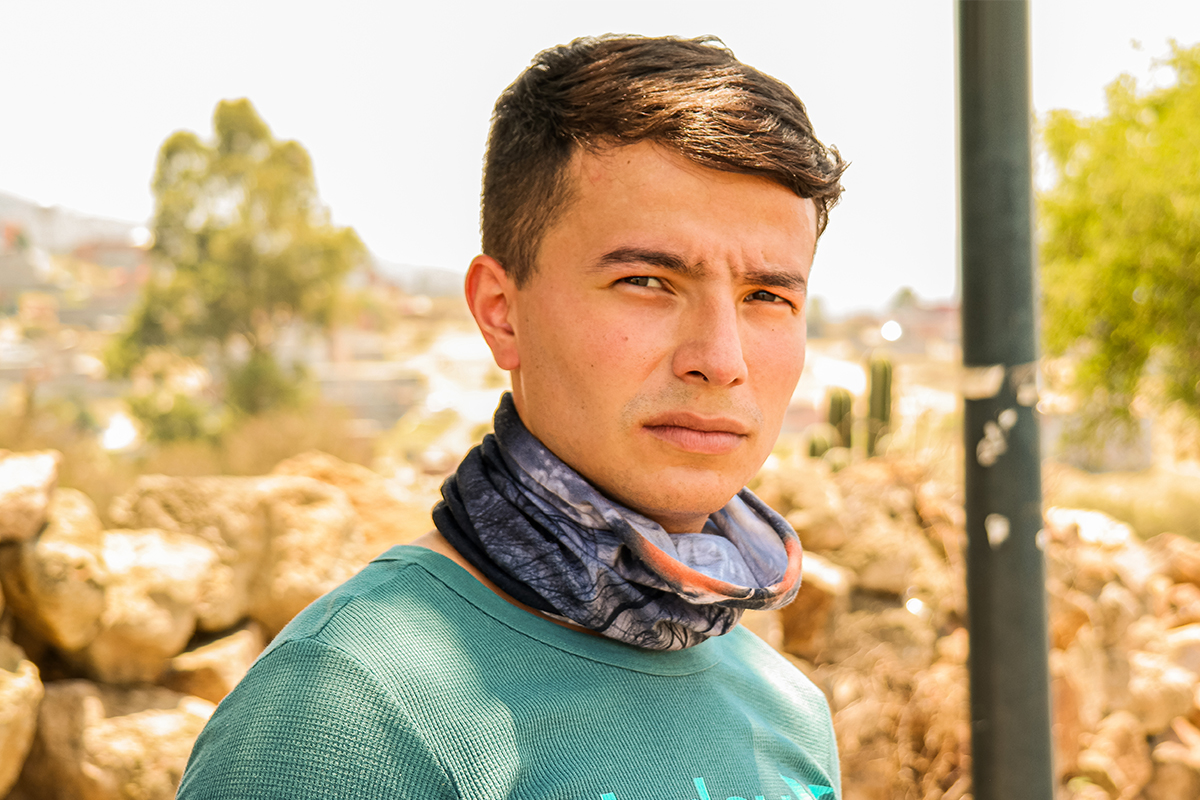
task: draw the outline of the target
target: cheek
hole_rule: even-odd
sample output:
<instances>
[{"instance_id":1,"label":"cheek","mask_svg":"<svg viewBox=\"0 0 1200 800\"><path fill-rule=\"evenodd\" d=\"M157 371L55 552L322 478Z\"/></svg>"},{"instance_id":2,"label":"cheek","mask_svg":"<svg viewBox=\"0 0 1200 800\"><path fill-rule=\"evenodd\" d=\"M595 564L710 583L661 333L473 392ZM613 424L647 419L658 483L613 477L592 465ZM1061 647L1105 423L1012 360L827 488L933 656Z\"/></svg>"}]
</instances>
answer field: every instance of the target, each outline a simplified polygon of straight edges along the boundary
<instances>
[{"instance_id":1,"label":"cheek","mask_svg":"<svg viewBox=\"0 0 1200 800\"><path fill-rule=\"evenodd\" d=\"M764 389L768 387L780 392L786 391L789 398L800 376L804 363L806 336L803 327L798 329L783 327L777 329L764 331L754 344L753 360L750 365Z\"/></svg>"}]
</instances>

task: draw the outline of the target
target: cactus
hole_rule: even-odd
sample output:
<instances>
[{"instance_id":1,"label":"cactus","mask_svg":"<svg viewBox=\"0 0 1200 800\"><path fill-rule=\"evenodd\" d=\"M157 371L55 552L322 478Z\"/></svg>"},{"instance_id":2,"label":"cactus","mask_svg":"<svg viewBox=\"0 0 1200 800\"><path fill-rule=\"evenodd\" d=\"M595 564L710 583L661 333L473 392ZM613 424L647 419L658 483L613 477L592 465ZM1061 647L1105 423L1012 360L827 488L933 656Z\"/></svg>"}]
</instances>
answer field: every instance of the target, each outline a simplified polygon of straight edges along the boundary
<instances>
[{"instance_id":1,"label":"cactus","mask_svg":"<svg viewBox=\"0 0 1200 800\"><path fill-rule=\"evenodd\" d=\"M842 447L851 447L851 433L853 422L853 398L848 390L838 387L832 387L828 395L828 405L829 411L828 422L837 432L839 440L836 444Z\"/></svg>"},{"instance_id":2,"label":"cactus","mask_svg":"<svg viewBox=\"0 0 1200 800\"><path fill-rule=\"evenodd\" d=\"M879 439L889 431L891 424L892 398L892 363L886 358L873 359L870 365L870 390L867 432L867 456L874 456Z\"/></svg>"},{"instance_id":3,"label":"cactus","mask_svg":"<svg viewBox=\"0 0 1200 800\"><path fill-rule=\"evenodd\" d=\"M809 428L809 440L808 453L810 458L822 458L830 448L834 446L834 438L836 434L828 425L814 425Z\"/></svg>"}]
</instances>

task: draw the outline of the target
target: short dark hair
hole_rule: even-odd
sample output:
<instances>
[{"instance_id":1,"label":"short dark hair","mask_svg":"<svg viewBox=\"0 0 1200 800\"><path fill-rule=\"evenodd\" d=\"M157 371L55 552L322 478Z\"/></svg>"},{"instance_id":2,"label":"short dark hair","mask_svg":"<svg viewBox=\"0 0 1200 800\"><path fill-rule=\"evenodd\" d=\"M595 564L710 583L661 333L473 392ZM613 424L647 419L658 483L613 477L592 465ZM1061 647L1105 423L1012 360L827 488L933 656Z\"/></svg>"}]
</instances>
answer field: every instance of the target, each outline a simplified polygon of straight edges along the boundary
<instances>
[{"instance_id":1,"label":"short dark hair","mask_svg":"<svg viewBox=\"0 0 1200 800\"><path fill-rule=\"evenodd\" d=\"M570 203L572 187L566 167L579 149L595 150L649 140L711 169L763 176L815 202L818 237L827 225L829 211L841 195L840 177L848 165L835 149L817 141L803 103L784 83L738 61L716 37L697 38L621 36L587 37L543 51L499 98L494 110L485 158L481 218L483 252L500 262L519 287L531 277L543 236Z\"/></svg>"}]
</instances>

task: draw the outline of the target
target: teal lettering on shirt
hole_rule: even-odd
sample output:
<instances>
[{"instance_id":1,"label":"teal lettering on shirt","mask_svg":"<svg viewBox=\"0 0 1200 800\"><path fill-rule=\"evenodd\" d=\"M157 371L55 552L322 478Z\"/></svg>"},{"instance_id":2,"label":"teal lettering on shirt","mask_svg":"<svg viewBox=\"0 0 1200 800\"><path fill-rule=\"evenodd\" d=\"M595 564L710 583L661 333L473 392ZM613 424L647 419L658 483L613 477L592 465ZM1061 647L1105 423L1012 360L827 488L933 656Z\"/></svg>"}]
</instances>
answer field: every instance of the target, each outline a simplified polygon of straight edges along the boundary
<instances>
[{"instance_id":1,"label":"teal lettering on shirt","mask_svg":"<svg viewBox=\"0 0 1200 800\"><path fill-rule=\"evenodd\" d=\"M708 792L703 777L698 777L693 780L699 796L699 800L711 800L710 796Z\"/></svg>"},{"instance_id":2,"label":"teal lettering on shirt","mask_svg":"<svg viewBox=\"0 0 1200 800\"><path fill-rule=\"evenodd\" d=\"M816 800L825 795L833 793L833 788L819 785L803 785L796 781L788 777L781 774L780 776L788 786L796 795L798 800L802 800L806 797Z\"/></svg>"}]
</instances>

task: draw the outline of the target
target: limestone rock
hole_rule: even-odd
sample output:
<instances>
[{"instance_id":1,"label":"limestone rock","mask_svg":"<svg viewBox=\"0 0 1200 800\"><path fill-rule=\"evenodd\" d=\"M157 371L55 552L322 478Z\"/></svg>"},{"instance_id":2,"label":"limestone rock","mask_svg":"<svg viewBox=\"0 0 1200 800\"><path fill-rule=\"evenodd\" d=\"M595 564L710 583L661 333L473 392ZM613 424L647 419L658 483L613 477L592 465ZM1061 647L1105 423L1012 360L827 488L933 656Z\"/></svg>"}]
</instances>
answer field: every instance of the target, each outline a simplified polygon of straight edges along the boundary
<instances>
[{"instance_id":1,"label":"limestone rock","mask_svg":"<svg viewBox=\"0 0 1200 800\"><path fill-rule=\"evenodd\" d=\"M1134 715L1125 711L1120 711L1104 718L1087 748L1079 755L1078 769L1091 781L1107 790L1111 797L1120 800L1132 800L1136 798L1152 777L1152 765L1149 747L1143 727Z\"/></svg>"},{"instance_id":2,"label":"limestone rock","mask_svg":"<svg viewBox=\"0 0 1200 800\"><path fill-rule=\"evenodd\" d=\"M861 699L834 713L833 718L842 770L843 792L844 800L890 800L896 796L895 787L899 765L896 743L896 730L901 706L872 691Z\"/></svg>"},{"instance_id":3,"label":"limestone rock","mask_svg":"<svg viewBox=\"0 0 1200 800\"><path fill-rule=\"evenodd\" d=\"M218 559L211 549L182 534L156 530L111 530L104 534L102 555L109 579L106 604L99 633L75 658L91 676L106 683L123 684L156 681L166 668L169 660L183 650L195 631L198 605L206 576Z\"/></svg>"},{"instance_id":4,"label":"limestone rock","mask_svg":"<svg viewBox=\"0 0 1200 800\"><path fill-rule=\"evenodd\" d=\"M260 625L249 623L236 631L212 642L180 654L171 660L169 670L162 680L162 684L179 692L199 697L218 704L239 682L266 645Z\"/></svg>"},{"instance_id":5,"label":"limestone rock","mask_svg":"<svg viewBox=\"0 0 1200 800\"><path fill-rule=\"evenodd\" d=\"M1155 606L1153 612L1164 621L1166 627L1171 628L1200 623L1200 587L1192 583L1175 583L1165 576L1160 576L1160 580L1156 583L1152 598Z\"/></svg>"},{"instance_id":6,"label":"limestone rock","mask_svg":"<svg viewBox=\"0 0 1200 800\"><path fill-rule=\"evenodd\" d=\"M962 795L969 791L971 771L970 742L970 717L967 670L965 665L939 661L917 675L911 698L903 707L898 723L899 754L902 767L914 775L920 791L917 796L942 798Z\"/></svg>"},{"instance_id":7,"label":"limestone rock","mask_svg":"<svg viewBox=\"0 0 1200 800\"><path fill-rule=\"evenodd\" d=\"M1166 632L1162 643L1164 651L1171 662L1187 669L1200 676L1200 624L1189 624L1174 628Z\"/></svg>"},{"instance_id":8,"label":"limestone rock","mask_svg":"<svg viewBox=\"0 0 1200 800\"><path fill-rule=\"evenodd\" d=\"M1181 717L1172 721L1170 735L1153 748L1154 776L1145 791L1146 800L1175 800L1179 798L1200 797L1200 731L1186 719Z\"/></svg>"},{"instance_id":9,"label":"limestone rock","mask_svg":"<svg viewBox=\"0 0 1200 800\"><path fill-rule=\"evenodd\" d=\"M1177 583L1200 585L1200 544L1177 534L1168 532L1156 536L1147 542L1147 546L1160 557L1164 565L1164 572Z\"/></svg>"},{"instance_id":10,"label":"limestone rock","mask_svg":"<svg viewBox=\"0 0 1200 800\"><path fill-rule=\"evenodd\" d=\"M249 611L255 581L259 578L267 548L267 524L258 491L262 478L230 477L174 477L152 475L141 477L130 491L114 500L109 514L116 523L128 529L152 528L189 535L210 547L217 556L217 561L207 573L197 608L199 629L206 631L222 631L237 625Z\"/></svg>"},{"instance_id":11,"label":"limestone rock","mask_svg":"<svg viewBox=\"0 0 1200 800\"><path fill-rule=\"evenodd\" d=\"M38 536L27 541L0 546L0 582L10 611L33 635L65 650L80 649L91 641L100 630L100 618L104 610L107 576L101 557L102 526L91 501L75 489L59 489L52 494L47 525Z\"/></svg>"},{"instance_id":12,"label":"limestone rock","mask_svg":"<svg viewBox=\"0 0 1200 800\"><path fill-rule=\"evenodd\" d=\"M1052 724L1051 730L1056 781L1061 781L1063 777L1075 773L1084 727L1080 717L1080 699L1078 685L1067 672L1062 650L1050 650L1050 663Z\"/></svg>"},{"instance_id":13,"label":"limestone rock","mask_svg":"<svg viewBox=\"0 0 1200 800\"><path fill-rule=\"evenodd\" d=\"M342 490L310 478L291 476L274 476L262 480L255 493L267 519L269 547L251 598L250 616L261 623L271 638L307 605L350 577L363 566L357 558L362 551L362 542L353 508Z\"/></svg>"},{"instance_id":14,"label":"limestone rock","mask_svg":"<svg viewBox=\"0 0 1200 800\"><path fill-rule=\"evenodd\" d=\"M1175 742L1164 742L1155 747L1152 756L1154 764L1153 778L1144 791L1145 800L1179 800L1183 798L1200 797L1200 773L1191 761L1193 755Z\"/></svg>"},{"instance_id":15,"label":"limestone rock","mask_svg":"<svg viewBox=\"0 0 1200 800\"><path fill-rule=\"evenodd\" d=\"M838 548L846 543L848 534L843 523L844 503L841 493L832 479L830 468L823 460L801 459L788 465L788 470L779 472L775 487L763 487L774 496L775 505L797 532L805 549L809 551L824 551Z\"/></svg>"},{"instance_id":16,"label":"limestone rock","mask_svg":"<svg viewBox=\"0 0 1200 800\"><path fill-rule=\"evenodd\" d=\"M811 661L816 660L826 645L834 615L849 610L849 596L855 579L851 572L810 551L804 555L801 587L794 601L780 611L784 649L793 654Z\"/></svg>"},{"instance_id":17,"label":"limestone rock","mask_svg":"<svg viewBox=\"0 0 1200 800\"><path fill-rule=\"evenodd\" d=\"M1079 717L1083 730L1095 730L1103 718L1115 710L1128 708L1130 701L1129 687L1131 671L1129 653L1119 648L1106 648L1090 624L1080 630L1074 641L1063 653L1063 677L1070 685L1073 693L1079 702Z\"/></svg>"},{"instance_id":18,"label":"limestone rock","mask_svg":"<svg viewBox=\"0 0 1200 800\"><path fill-rule=\"evenodd\" d=\"M353 506L340 488L307 477L280 475L257 478L176 478L145 475L130 492L114 501L111 517L130 528L155 528L188 536L211 549L218 558L203 575L197 602L197 629L211 633L230 629L249 616L261 622L271 637L303 607L363 567L365 549Z\"/></svg>"},{"instance_id":19,"label":"limestone rock","mask_svg":"<svg viewBox=\"0 0 1200 800\"><path fill-rule=\"evenodd\" d=\"M33 739L36 726L38 707L43 695L43 688L37 667L25 658L21 649L6 638L0 637L0 755L0 797L4 797L17 779Z\"/></svg>"},{"instance_id":20,"label":"limestone rock","mask_svg":"<svg viewBox=\"0 0 1200 800\"><path fill-rule=\"evenodd\" d=\"M1098 596L1104 586L1120 577L1112 554L1134 544L1135 538L1130 527L1099 512L1053 507L1045 511L1047 539L1052 545L1047 552L1047 571L1050 577L1056 578L1065 584L1094 597Z\"/></svg>"},{"instance_id":21,"label":"limestone rock","mask_svg":"<svg viewBox=\"0 0 1200 800\"><path fill-rule=\"evenodd\" d=\"M1051 647L1063 650L1070 646L1081 628L1090 622L1093 612L1094 601L1091 597L1074 589L1064 587L1058 579L1049 579L1048 584L1048 608L1050 641Z\"/></svg>"},{"instance_id":22,"label":"limestone rock","mask_svg":"<svg viewBox=\"0 0 1200 800\"><path fill-rule=\"evenodd\" d=\"M1159 654L1143 652L1133 652L1130 657L1129 710L1137 717L1146 733L1155 735L1165 730L1174 718L1187 715L1191 711L1194 693L1198 678L1194 672L1172 663L1169 659Z\"/></svg>"},{"instance_id":23,"label":"limestone rock","mask_svg":"<svg viewBox=\"0 0 1200 800\"><path fill-rule=\"evenodd\" d=\"M1117 582L1106 583L1091 607L1091 624L1099 635L1101 646L1112 647L1122 641L1130 627L1140 616L1142 611L1137 596Z\"/></svg>"},{"instance_id":24,"label":"limestone rock","mask_svg":"<svg viewBox=\"0 0 1200 800\"><path fill-rule=\"evenodd\" d=\"M38 731L18 783L18 790L37 800L169 800L173 798L193 743L215 707L209 702L158 687L120 689L74 680L49 683L38 716Z\"/></svg>"},{"instance_id":25,"label":"limestone rock","mask_svg":"<svg viewBox=\"0 0 1200 800\"><path fill-rule=\"evenodd\" d=\"M36 535L46 522L51 495L56 487L61 455L55 451L42 451L23 453L16 453L0 450L0 541L25 541Z\"/></svg>"},{"instance_id":26,"label":"limestone rock","mask_svg":"<svg viewBox=\"0 0 1200 800\"><path fill-rule=\"evenodd\" d=\"M389 481L367 467L342 461L334 456L318 451L311 451L286 460L276 466L272 474L308 477L334 486L344 491L357 516L365 549L364 562L395 544L405 544L422 535L432 528L429 503L416 501L400 496L394 481Z\"/></svg>"}]
</instances>

